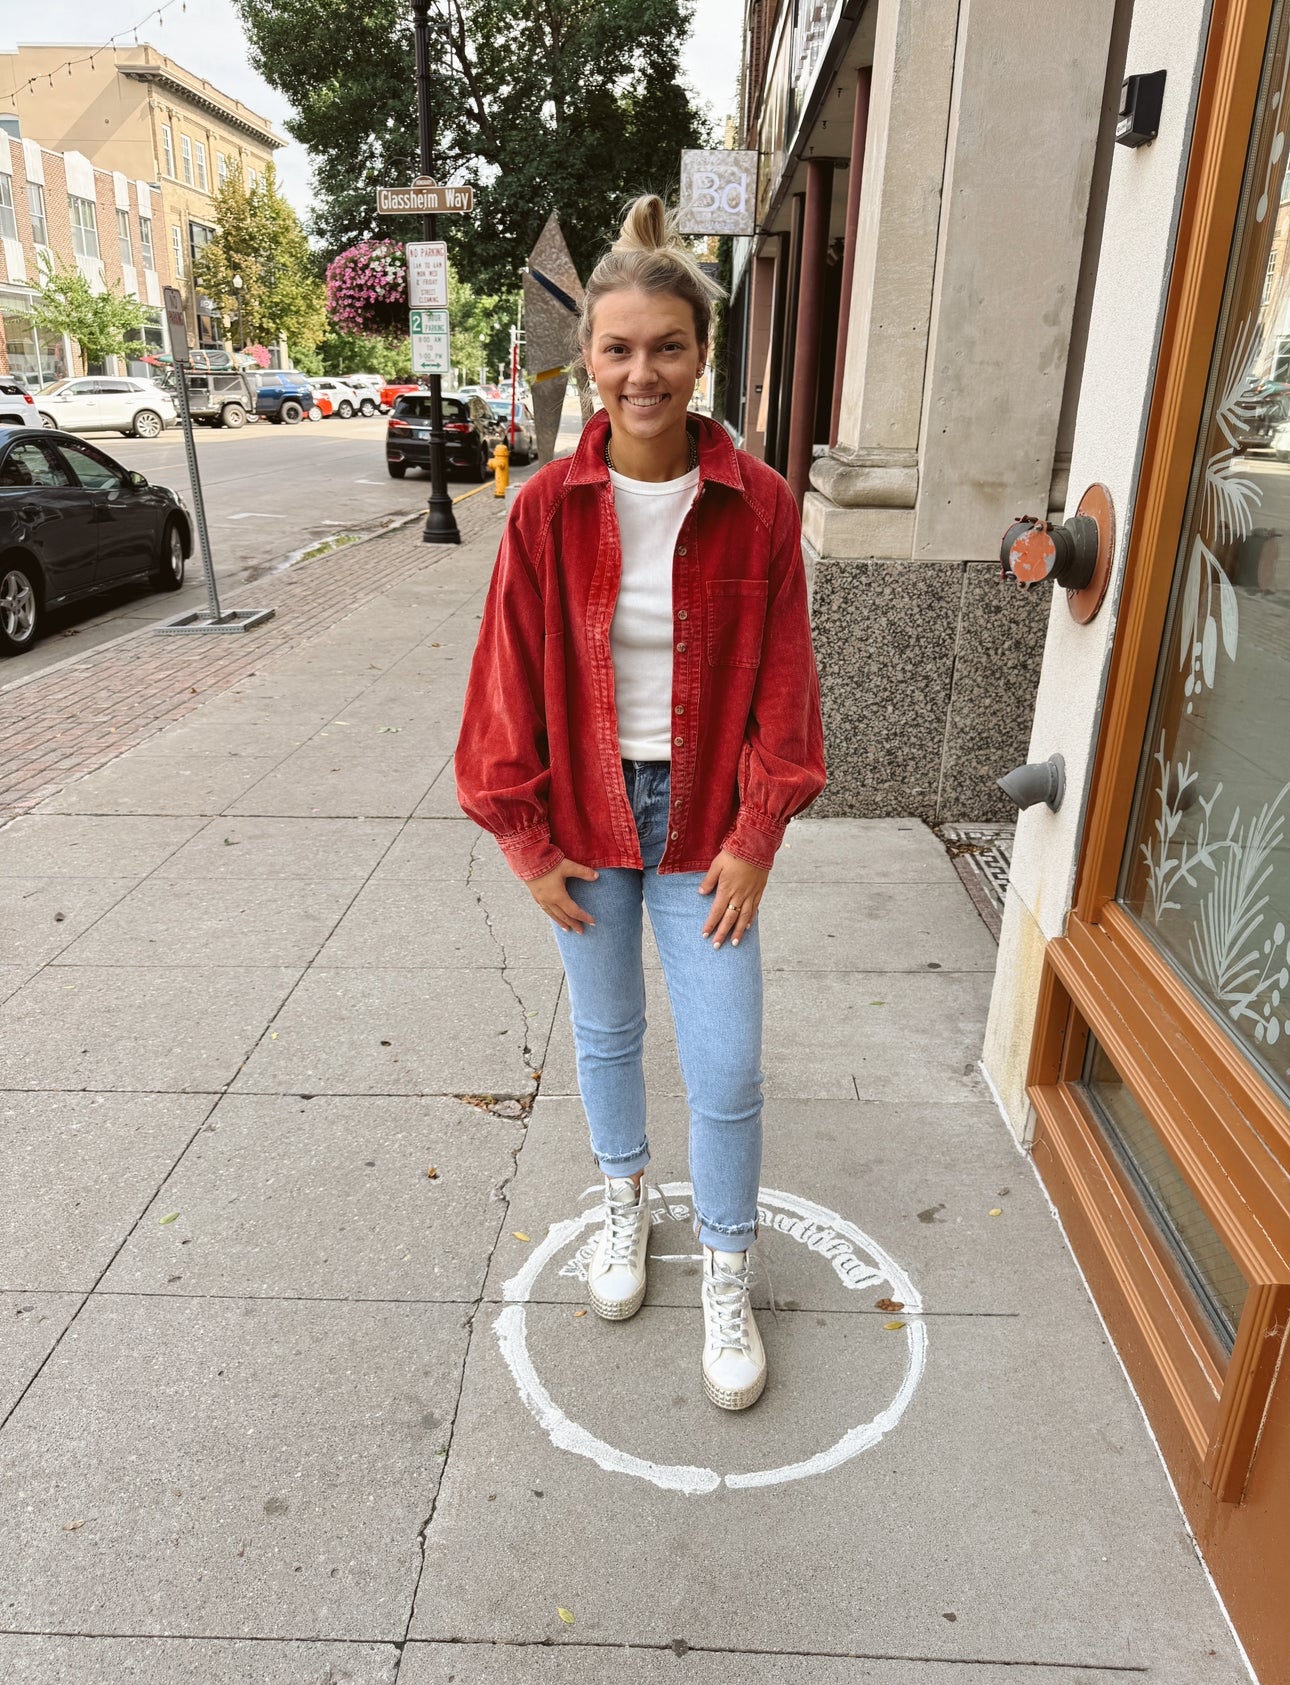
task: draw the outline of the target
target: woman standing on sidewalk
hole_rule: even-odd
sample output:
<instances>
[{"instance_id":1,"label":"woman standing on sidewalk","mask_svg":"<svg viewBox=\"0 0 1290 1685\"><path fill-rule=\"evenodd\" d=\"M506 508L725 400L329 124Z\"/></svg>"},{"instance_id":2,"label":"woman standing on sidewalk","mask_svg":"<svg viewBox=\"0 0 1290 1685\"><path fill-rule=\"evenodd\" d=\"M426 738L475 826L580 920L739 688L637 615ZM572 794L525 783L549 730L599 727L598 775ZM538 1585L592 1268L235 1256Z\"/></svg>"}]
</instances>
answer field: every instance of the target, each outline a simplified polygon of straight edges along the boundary
<instances>
[{"instance_id":1,"label":"woman standing on sidewalk","mask_svg":"<svg viewBox=\"0 0 1290 1685\"><path fill-rule=\"evenodd\" d=\"M522 487L509 514L474 656L454 769L463 810L492 834L553 924L567 975L580 1085L595 1157L606 1178L604 1225L588 1273L591 1306L605 1319L626 1319L643 1303L650 1222L643 1046L642 904L647 908L662 962L689 1102L695 1229L703 1250L704 1386L713 1403L735 1410L753 1404L764 1386L767 1361L750 1306L749 1250L756 1235L761 1149L761 966L756 915L786 823L819 793L826 777L797 509L782 477L734 447L722 426L686 411L707 356L714 288L675 233L659 198L645 195L631 206L617 241L591 274L579 327L580 350L604 406L587 424L573 458L551 462Z\"/></svg>"}]
</instances>

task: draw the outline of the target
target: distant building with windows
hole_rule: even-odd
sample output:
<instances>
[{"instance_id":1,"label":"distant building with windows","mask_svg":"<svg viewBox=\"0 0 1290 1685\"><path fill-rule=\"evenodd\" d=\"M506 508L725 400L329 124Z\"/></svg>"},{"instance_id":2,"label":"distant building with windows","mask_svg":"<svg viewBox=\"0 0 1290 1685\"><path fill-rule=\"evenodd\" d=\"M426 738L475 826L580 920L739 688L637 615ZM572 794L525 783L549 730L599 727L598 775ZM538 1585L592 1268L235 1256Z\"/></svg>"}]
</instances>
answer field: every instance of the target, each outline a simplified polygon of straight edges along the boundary
<instances>
[{"instance_id":1,"label":"distant building with windows","mask_svg":"<svg viewBox=\"0 0 1290 1685\"><path fill-rule=\"evenodd\" d=\"M214 304L196 291L192 278L193 260L216 233L214 194L232 171L240 171L249 189L261 183L275 152L285 144L267 120L149 45L101 49L94 45L20 43L14 51L0 53L0 128L55 151L76 153L94 166L158 185L161 206L153 228L154 240L165 247L167 271L184 294L190 339L196 345L215 347L225 343L226 327Z\"/></svg>"},{"instance_id":2,"label":"distant building with windows","mask_svg":"<svg viewBox=\"0 0 1290 1685\"><path fill-rule=\"evenodd\" d=\"M163 218L161 190L151 182L93 166L82 153L50 151L31 139L16 140L0 130L0 371L18 374L32 387L78 372L121 373L121 369L79 369L77 349L62 336L53 340L39 334L30 316L47 269L77 268L96 292L115 287L138 298L150 315L141 335L140 352L165 349L161 288L171 283L172 273L162 238ZM126 373L147 374L149 365L131 359Z\"/></svg>"}]
</instances>

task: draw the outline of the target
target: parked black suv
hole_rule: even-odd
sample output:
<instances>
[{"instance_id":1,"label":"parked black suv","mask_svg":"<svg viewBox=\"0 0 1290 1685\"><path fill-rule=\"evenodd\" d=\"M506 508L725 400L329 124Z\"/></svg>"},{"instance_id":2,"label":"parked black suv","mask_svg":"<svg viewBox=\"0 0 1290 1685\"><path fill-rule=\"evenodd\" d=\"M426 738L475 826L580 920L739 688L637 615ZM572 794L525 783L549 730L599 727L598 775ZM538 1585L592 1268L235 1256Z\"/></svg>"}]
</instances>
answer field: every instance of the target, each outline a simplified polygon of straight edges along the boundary
<instances>
[{"instance_id":1,"label":"parked black suv","mask_svg":"<svg viewBox=\"0 0 1290 1685\"><path fill-rule=\"evenodd\" d=\"M495 415L487 402L477 396L467 399L445 396L442 400L448 470L462 471L476 480L485 480L490 472L487 465L495 444L505 439L506 425ZM428 391L401 395L396 401L387 426L386 454L388 472L392 478L403 478L409 466L429 469L431 399Z\"/></svg>"}]
</instances>

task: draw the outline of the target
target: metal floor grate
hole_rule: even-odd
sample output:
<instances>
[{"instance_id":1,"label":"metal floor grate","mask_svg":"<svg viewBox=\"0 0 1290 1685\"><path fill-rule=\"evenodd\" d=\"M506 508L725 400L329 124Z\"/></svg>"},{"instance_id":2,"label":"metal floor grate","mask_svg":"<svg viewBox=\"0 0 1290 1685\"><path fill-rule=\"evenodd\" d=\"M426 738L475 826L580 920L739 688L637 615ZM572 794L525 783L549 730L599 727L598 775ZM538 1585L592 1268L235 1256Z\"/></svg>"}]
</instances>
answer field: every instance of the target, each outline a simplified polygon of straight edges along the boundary
<instances>
[{"instance_id":1,"label":"metal floor grate","mask_svg":"<svg viewBox=\"0 0 1290 1685\"><path fill-rule=\"evenodd\" d=\"M989 825L967 826L941 825L936 830L983 921L997 943L1001 929L1004 900L1009 879L1015 825Z\"/></svg>"}]
</instances>

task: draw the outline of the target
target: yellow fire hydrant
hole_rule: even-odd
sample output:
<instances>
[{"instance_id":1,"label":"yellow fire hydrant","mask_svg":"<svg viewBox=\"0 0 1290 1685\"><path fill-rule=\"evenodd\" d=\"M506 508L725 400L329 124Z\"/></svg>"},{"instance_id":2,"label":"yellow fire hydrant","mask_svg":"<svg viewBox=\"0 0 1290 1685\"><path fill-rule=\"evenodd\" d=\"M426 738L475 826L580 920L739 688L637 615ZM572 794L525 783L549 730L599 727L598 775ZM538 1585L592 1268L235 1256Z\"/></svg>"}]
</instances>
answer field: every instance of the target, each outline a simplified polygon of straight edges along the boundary
<instances>
[{"instance_id":1,"label":"yellow fire hydrant","mask_svg":"<svg viewBox=\"0 0 1290 1685\"><path fill-rule=\"evenodd\" d=\"M495 473L494 495L497 499L506 497L509 481L509 447L504 443L498 443L487 464L488 468Z\"/></svg>"}]
</instances>

